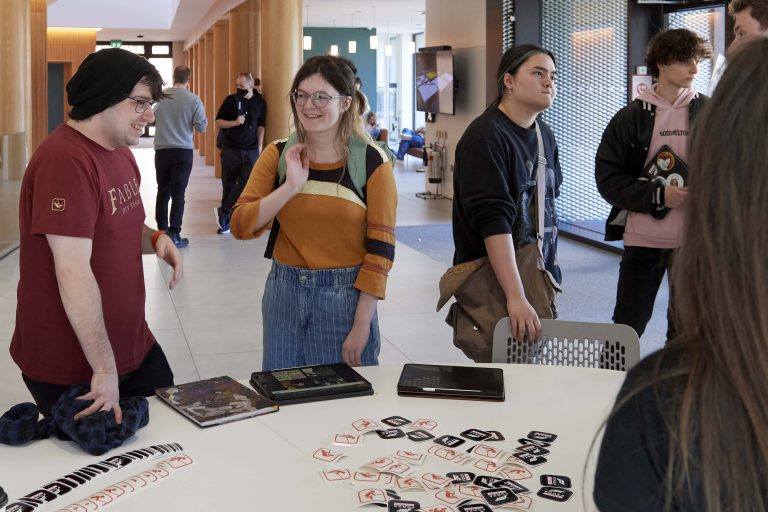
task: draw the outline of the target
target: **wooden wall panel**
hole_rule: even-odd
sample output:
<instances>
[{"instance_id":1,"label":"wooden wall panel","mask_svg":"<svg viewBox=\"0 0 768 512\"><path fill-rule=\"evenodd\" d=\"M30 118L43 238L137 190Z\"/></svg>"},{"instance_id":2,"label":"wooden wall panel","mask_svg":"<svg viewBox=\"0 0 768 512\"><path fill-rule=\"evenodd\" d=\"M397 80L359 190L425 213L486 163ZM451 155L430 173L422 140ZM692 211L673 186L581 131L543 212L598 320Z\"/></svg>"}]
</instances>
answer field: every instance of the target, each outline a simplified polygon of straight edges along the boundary
<instances>
[{"instance_id":1,"label":"wooden wall panel","mask_svg":"<svg viewBox=\"0 0 768 512\"><path fill-rule=\"evenodd\" d=\"M205 78L206 52L205 49L205 37L203 36L197 44L198 50L198 59L197 72L198 90L196 92L203 102L206 112L206 116L210 122L211 116L209 106L207 102ZM205 134L201 134L199 140L200 156L206 156L207 150Z\"/></svg>"},{"instance_id":2,"label":"wooden wall panel","mask_svg":"<svg viewBox=\"0 0 768 512\"><path fill-rule=\"evenodd\" d=\"M214 90L213 94L214 102L214 117L221 103L228 93L230 78L229 61L227 55L229 47L229 23L225 20L221 20L214 25L213 36L213 51L214 57L213 66ZM221 177L221 168L220 151L217 147L214 151L214 173L216 177ZM209 119L210 130L214 135L214 141L216 132L214 119Z\"/></svg>"},{"instance_id":3,"label":"wooden wall panel","mask_svg":"<svg viewBox=\"0 0 768 512\"><path fill-rule=\"evenodd\" d=\"M67 83L87 56L95 51L96 43L96 31L92 29L47 28L47 46L48 62L64 63L64 83ZM69 110L65 91L64 111L64 119L67 120Z\"/></svg>"},{"instance_id":4,"label":"wooden wall panel","mask_svg":"<svg viewBox=\"0 0 768 512\"><path fill-rule=\"evenodd\" d=\"M0 136L8 134L24 132L26 128L26 113L25 90L29 87L27 74L29 55L29 4L27 0L7 0L0 3L0 30L2 45L0 49L0 68L5 78L0 81Z\"/></svg>"},{"instance_id":5,"label":"wooden wall panel","mask_svg":"<svg viewBox=\"0 0 768 512\"><path fill-rule=\"evenodd\" d=\"M213 31L211 30L205 34L205 54L204 77L204 91L205 97L203 100L208 119L214 119L216 111L214 92L213 61L214 54L213 49ZM204 137L206 148L205 161L206 165L213 165L215 156L215 139L214 130L208 131L207 129Z\"/></svg>"},{"instance_id":6,"label":"wooden wall panel","mask_svg":"<svg viewBox=\"0 0 768 512\"><path fill-rule=\"evenodd\" d=\"M28 133L29 154L32 154L48 133L48 88L47 43L47 0L31 0L30 9L30 19L31 83L35 85L29 88L31 92L31 122Z\"/></svg>"}]
</instances>

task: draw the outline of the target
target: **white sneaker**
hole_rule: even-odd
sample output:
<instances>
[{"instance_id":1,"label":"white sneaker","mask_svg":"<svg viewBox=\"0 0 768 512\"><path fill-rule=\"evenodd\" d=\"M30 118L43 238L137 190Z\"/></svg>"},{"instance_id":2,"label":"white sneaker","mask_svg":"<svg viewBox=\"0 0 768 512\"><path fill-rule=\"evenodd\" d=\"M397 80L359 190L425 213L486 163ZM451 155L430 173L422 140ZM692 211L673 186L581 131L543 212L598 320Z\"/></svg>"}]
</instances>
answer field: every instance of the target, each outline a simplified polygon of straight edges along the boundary
<instances>
[{"instance_id":1,"label":"white sneaker","mask_svg":"<svg viewBox=\"0 0 768 512\"><path fill-rule=\"evenodd\" d=\"M408 134L403 132L403 133L400 134L400 138L403 140L410 140L412 139L412 135Z\"/></svg>"}]
</instances>

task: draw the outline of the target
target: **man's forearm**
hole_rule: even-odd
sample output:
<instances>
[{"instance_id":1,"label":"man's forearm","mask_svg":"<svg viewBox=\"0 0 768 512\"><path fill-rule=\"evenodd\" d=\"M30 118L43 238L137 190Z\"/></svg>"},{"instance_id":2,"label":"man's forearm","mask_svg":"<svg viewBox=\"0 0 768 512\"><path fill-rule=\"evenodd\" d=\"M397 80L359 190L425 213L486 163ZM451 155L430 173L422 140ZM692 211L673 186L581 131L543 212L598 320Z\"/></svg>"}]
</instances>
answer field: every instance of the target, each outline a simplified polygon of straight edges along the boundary
<instances>
[{"instance_id":1,"label":"man's forearm","mask_svg":"<svg viewBox=\"0 0 768 512\"><path fill-rule=\"evenodd\" d=\"M107 374L117 374L115 359L105 326L100 291L94 275L89 267L84 269L70 267L56 272L62 302L69 321L79 341L85 356L94 373Z\"/></svg>"}]
</instances>

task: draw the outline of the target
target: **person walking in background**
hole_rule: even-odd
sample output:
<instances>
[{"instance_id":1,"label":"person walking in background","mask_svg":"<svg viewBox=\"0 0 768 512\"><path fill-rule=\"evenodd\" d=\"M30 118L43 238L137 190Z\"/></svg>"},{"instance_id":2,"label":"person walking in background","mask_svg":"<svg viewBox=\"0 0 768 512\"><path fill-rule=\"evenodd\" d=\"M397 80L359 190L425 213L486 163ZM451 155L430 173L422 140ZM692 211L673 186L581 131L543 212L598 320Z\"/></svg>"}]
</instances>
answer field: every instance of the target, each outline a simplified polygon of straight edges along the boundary
<instances>
[{"instance_id":1,"label":"person walking in background","mask_svg":"<svg viewBox=\"0 0 768 512\"><path fill-rule=\"evenodd\" d=\"M470 124L457 144L454 177L453 234L455 247L454 266L487 256L506 297L512 332L518 339L539 337L541 326L537 313L526 298L515 258L515 251L537 241L536 171L539 151L536 124L540 127L546 161L544 220L545 230L542 251L546 268L559 283L562 276L557 261L557 217L555 203L562 180L557 144L550 128L536 117L552 106L556 93L555 84L556 72L554 56L551 52L533 45L524 45L507 50L501 60L496 78L498 95L490 107Z\"/></svg>"},{"instance_id":2,"label":"person walking in background","mask_svg":"<svg viewBox=\"0 0 768 512\"><path fill-rule=\"evenodd\" d=\"M174 86L163 91L167 98L158 104L155 110L155 134L154 139L156 176L158 189L156 203L156 220L158 230L167 231L177 247L186 247L189 242L187 238L181 238L181 232L185 201L185 192L191 173L193 162L193 130L201 133L205 132L208 124L203 104L199 97L188 90L190 79L190 68L183 65L175 68L173 75ZM171 199L170 224L168 214L168 203Z\"/></svg>"},{"instance_id":3,"label":"person walking in background","mask_svg":"<svg viewBox=\"0 0 768 512\"><path fill-rule=\"evenodd\" d=\"M692 31L685 29L662 30L650 40L645 61L657 83L616 114L606 128L596 154L595 173L598 192L613 206L606 223L606 241L624 240L624 250L620 265L616 303L613 315L613 322L630 325L641 337L652 315L655 299L665 273L671 265L672 251L679 246L683 238L683 228L688 191L686 186L674 186L663 179L651 179L644 174L644 169L664 153L663 161L680 160L687 161L689 156L689 130L707 98L694 90L693 83L701 60L711 56L709 45ZM674 324L668 307L668 339L674 334Z\"/></svg>"},{"instance_id":4,"label":"person walking in background","mask_svg":"<svg viewBox=\"0 0 768 512\"><path fill-rule=\"evenodd\" d=\"M237 92L225 98L217 113L215 125L223 131L221 149L222 179L222 197L221 204L215 211L218 233L229 233L229 219L234 205L248 181L251 171L263 148L267 108L266 102L255 86L260 85L260 80L255 78L248 72L241 72L236 79Z\"/></svg>"},{"instance_id":5,"label":"person walking in background","mask_svg":"<svg viewBox=\"0 0 768 512\"><path fill-rule=\"evenodd\" d=\"M145 213L140 193L140 172L129 146L136 146L147 125L154 120L152 105L163 96L161 75L149 61L124 49L110 48L88 55L66 86L71 118L43 141L30 160L21 185L19 221L21 250L16 324L10 347L12 357L21 370L23 379L43 415L50 416L54 403L73 385L90 382L90 392L78 398L92 403L75 416L75 420L100 411L113 411L116 422L121 423L120 397L153 396L156 388L173 385L173 374L166 358L145 320L145 286L141 254L155 254L174 268L169 288L173 287L182 274L182 259L171 238L144 225Z\"/></svg>"},{"instance_id":6,"label":"person walking in background","mask_svg":"<svg viewBox=\"0 0 768 512\"><path fill-rule=\"evenodd\" d=\"M676 253L672 270L677 334L663 349L645 358L628 373L606 425L599 453L594 484L594 500L600 512L760 512L768 510L768 393L768 274L765 270L768 236L764 199L768 196L768 145L764 144L768 127L768 39L759 39L745 44L730 60L712 100L706 105L693 131L691 146L689 192L682 244Z\"/></svg>"},{"instance_id":7,"label":"person walking in background","mask_svg":"<svg viewBox=\"0 0 768 512\"><path fill-rule=\"evenodd\" d=\"M408 151L411 147L418 148L424 148L425 138L426 131L424 127L419 127L414 131L408 128L404 128L400 135L401 140L395 157L399 160L403 160Z\"/></svg>"},{"instance_id":8,"label":"person walking in background","mask_svg":"<svg viewBox=\"0 0 768 512\"><path fill-rule=\"evenodd\" d=\"M309 58L298 71L291 86L290 101L296 131L286 139L270 144L256 164L246 187L235 206L231 221L232 235L238 239L251 239L262 235L273 220L266 256L274 258L262 300L263 330L263 370L343 361L353 366L378 364L380 337L376 311L378 300L384 299L388 274L394 259L394 234L397 194L390 155L365 133L357 107L362 98L354 85L355 65L347 59L327 55Z\"/></svg>"}]
</instances>

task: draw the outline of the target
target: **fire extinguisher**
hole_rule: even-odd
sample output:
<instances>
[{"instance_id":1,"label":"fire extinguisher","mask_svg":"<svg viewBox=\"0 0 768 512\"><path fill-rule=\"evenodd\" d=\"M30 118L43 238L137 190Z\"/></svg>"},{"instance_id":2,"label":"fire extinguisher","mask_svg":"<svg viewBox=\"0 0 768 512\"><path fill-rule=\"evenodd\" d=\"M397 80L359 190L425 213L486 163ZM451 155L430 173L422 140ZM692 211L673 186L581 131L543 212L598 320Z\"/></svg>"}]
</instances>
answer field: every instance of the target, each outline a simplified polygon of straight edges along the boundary
<instances>
[{"instance_id":1,"label":"fire extinguisher","mask_svg":"<svg viewBox=\"0 0 768 512\"><path fill-rule=\"evenodd\" d=\"M432 144L432 150L429 155L430 161L428 182L436 184L442 183L446 159L446 148L444 143L440 139L439 141Z\"/></svg>"}]
</instances>

